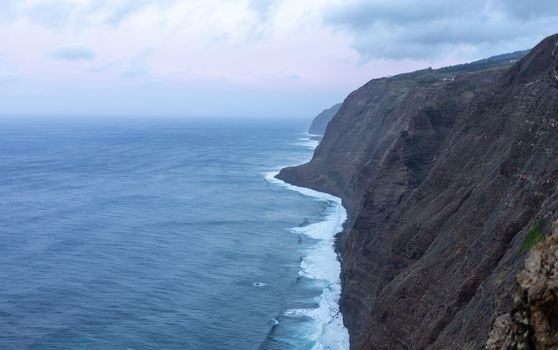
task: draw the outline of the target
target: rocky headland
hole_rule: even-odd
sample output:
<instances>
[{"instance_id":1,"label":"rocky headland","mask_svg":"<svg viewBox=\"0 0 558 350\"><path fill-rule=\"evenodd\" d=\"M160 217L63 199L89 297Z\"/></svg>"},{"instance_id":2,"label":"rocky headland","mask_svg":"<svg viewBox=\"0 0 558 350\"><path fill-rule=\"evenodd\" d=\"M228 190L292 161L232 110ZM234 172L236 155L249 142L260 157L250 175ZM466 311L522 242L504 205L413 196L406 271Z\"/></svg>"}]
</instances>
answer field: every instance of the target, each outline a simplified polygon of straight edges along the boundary
<instances>
[{"instance_id":1,"label":"rocky headland","mask_svg":"<svg viewBox=\"0 0 558 350\"><path fill-rule=\"evenodd\" d=\"M537 313L530 303L532 293L518 297L517 290L531 290L529 283L540 280L532 276L550 267L556 273L554 262L524 262L538 242L545 240L558 213L558 34L547 38L529 52L518 52L468 64L434 70L429 69L371 81L349 95L329 123L311 161L303 165L283 169L278 176L281 180L340 196L350 216L338 245L342 263L343 290L341 304L353 349L482 349L525 348L524 342L534 349L556 349L554 333L558 327L557 312ZM512 330L527 312L530 322L536 317L549 317L541 333L526 324L529 340L506 343L506 339L520 339ZM555 290L539 304L556 306ZM541 248L557 254L555 240ZM538 287L532 292L538 295L548 295ZM547 334L545 339L537 340L538 334Z\"/></svg>"},{"instance_id":2,"label":"rocky headland","mask_svg":"<svg viewBox=\"0 0 558 350\"><path fill-rule=\"evenodd\" d=\"M309 129L309 133L313 135L318 135L320 136L324 134L328 124L338 111L341 106L341 102L323 111L314 118Z\"/></svg>"}]
</instances>

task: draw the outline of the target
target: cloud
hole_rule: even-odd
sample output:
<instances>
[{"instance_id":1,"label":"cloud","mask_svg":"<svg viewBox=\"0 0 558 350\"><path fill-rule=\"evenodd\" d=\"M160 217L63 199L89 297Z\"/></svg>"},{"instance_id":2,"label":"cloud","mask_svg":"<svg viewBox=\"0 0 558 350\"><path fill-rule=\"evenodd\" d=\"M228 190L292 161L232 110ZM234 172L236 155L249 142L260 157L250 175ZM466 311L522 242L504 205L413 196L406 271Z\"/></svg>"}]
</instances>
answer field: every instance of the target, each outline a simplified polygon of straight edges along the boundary
<instances>
[{"instance_id":1,"label":"cloud","mask_svg":"<svg viewBox=\"0 0 558 350\"><path fill-rule=\"evenodd\" d=\"M524 49L523 45L534 42L558 30L558 2L554 0L544 0L535 2L527 0L480 0L458 1L436 0L401 0L397 1L385 0L354 0L332 6L324 11L324 20L327 24L350 35L352 47L359 52L364 60L376 58L395 59L424 59L462 53L475 53L482 56L491 53L496 49L501 50Z\"/></svg>"},{"instance_id":2,"label":"cloud","mask_svg":"<svg viewBox=\"0 0 558 350\"><path fill-rule=\"evenodd\" d=\"M117 26L134 14L150 7L155 8L165 8L177 2L179 0L30 0L26 1L18 0L0 0L0 20L5 19L24 18L31 22L50 28L79 27L95 26L101 23Z\"/></svg>"},{"instance_id":3,"label":"cloud","mask_svg":"<svg viewBox=\"0 0 558 350\"><path fill-rule=\"evenodd\" d=\"M512 1L501 0L495 1L495 5L512 17L523 19L531 19L541 17L555 17L558 13L558 2L554 0L539 0L535 1L531 0L514 0Z\"/></svg>"},{"instance_id":4,"label":"cloud","mask_svg":"<svg viewBox=\"0 0 558 350\"><path fill-rule=\"evenodd\" d=\"M104 73L109 71L114 65L110 63L104 63L106 64L102 64L91 66L88 70L93 73Z\"/></svg>"},{"instance_id":5,"label":"cloud","mask_svg":"<svg viewBox=\"0 0 558 350\"><path fill-rule=\"evenodd\" d=\"M250 6L259 16L264 17L268 12L272 6L275 2L275 0L250 0L249 3Z\"/></svg>"},{"instance_id":6,"label":"cloud","mask_svg":"<svg viewBox=\"0 0 558 350\"><path fill-rule=\"evenodd\" d=\"M105 15L105 23L113 25L118 25L134 14L148 7L165 8L175 3L177 0L122 0L118 2L110 1L97 1L90 4L87 9L91 12L104 13Z\"/></svg>"},{"instance_id":7,"label":"cloud","mask_svg":"<svg viewBox=\"0 0 558 350\"><path fill-rule=\"evenodd\" d=\"M19 75L9 72L4 72L0 71L0 85L6 85L14 82L18 80L19 80Z\"/></svg>"},{"instance_id":8,"label":"cloud","mask_svg":"<svg viewBox=\"0 0 558 350\"><path fill-rule=\"evenodd\" d=\"M221 105L232 113L243 113L245 107L238 101L251 101L256 91L263 99L254 115L284 108L280 105L293 97L300 98L296 113L312 109L321 109L320 105L341 99L351 90L372 78L433 66L449 65L491 55L530 47L558 26L558 1L538 0L351 0L9 0L0 0L0 41L2 45L0 72L23 72L11 94L21 94L23 102L6 101L15 110L26 108L24 91L29 92L41 86L49 87L43 110L50 112L65 104L68 93L81 99L83 111L127 108L136 112L137 105L122 106L120 100L140 90L146 97L143 101L150 111L159 108L177 113L195 113L204 109L217 114L222 111L212 103L217 90L227 94L235 110ZM194 100L195 108L184 102L185 90L199 97ZM4 73L0 80L10 82L17 78ZM318 100L303 98L306 93L322 97ZM273 97L277 94L286 96L289 92L289 99L282 100ZM161 98L152 100L147 91ZM74 60L81 64L60 64ZM82 45L58 46L70 43Z\"/></svg>"},{"instance_id":9,"label":"cloud","mask_svg":"<svg viewBox=\"0 0 558 350\"><path fill-rule=\"evenodd\" d=\"M34 22L45 26L52 27L59 27L68 23L76 9L74 6L68 6L68 4L60 3L39 3L31 7L27 11L27 16Z\"/></svg>"},{"instance_id":10,"label":"cloud","mask_svg":"<svg viewBox=\"0 0 558 350\"><path fill-rule=\"evenodd\" d=\"M57 59L63 60L70 61L91 60L95 58L95 54L94 50L84 46L80 45L65 45L67 46L62 46L54 49L50 51L50 56Z\"/></svg>"},{"instance_id":11,"label":"cloud","mask_svg":"<svg viewBox=\"0 0 558 350\"><path fill-rule=\"evenodd\" d=\"M150 65L146 62L142 60L134 60L123 70L122 76L126 78L134 78L148 75L151 71L151 69Z\"/></svg>"},{"instance_id":12,"label":"cloud","mask_svg":"<svg viewBox=\"0 0 558 350\"><path fill-rule=\"evenodd\" d=\"M16 2L13 0L6 0L4 1L0 1L0 19L13 17L15 13L15 8Z\"/></svg>"},{"instance_id":13,"label":"cloud","mask_svg":"<svg viewBox=\"0 0 558 350\"><path fill-rule=\"evenodd\" d=\"M151 73L152 69L148 61L149 56L154 52L151 50L146 50L145 52L132 58L123 68L122 73L122 77L129 78L133 78L145 76L149 75Z\"/></svg>"}]
</instances>

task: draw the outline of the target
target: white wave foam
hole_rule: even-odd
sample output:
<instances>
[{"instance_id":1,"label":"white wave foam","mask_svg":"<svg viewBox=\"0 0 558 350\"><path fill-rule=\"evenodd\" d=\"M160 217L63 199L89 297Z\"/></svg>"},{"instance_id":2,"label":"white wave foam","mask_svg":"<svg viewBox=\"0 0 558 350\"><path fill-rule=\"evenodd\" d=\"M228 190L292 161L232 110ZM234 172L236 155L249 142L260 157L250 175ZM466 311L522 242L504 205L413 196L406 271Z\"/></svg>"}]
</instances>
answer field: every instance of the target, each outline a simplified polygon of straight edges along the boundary
<instances>
[{"instance_id":1,"label":"white wave foam","mask_svg":"<svg viewBox=\"0 0 558 350\"><path fill-rule=\"evenodd\" d=\"M294 143L294 145L299 146L305 147L310 149L313 150L319 145L319 141L316 139L322 135L316 135L307 133L303 133L301 134L305 136L297 140L300 142Z\"/></svg>"},{"instance_id":2,"label":"white wave foam","mask_svg":"<svg viewBox=\"0 0 558 350\"><path fill-rule=\"evenodd\" d=\"M299 274L304 277L318 281L323 281L327 285L318 300L319 306L313 309L302 309L288 310L285 315L293 317L308 317L314 320L315 327L314 332L308 335L308 339L314 342L313 350L332 349L344 350L349 349L349 337L348 332L343 323L343 318L339 308L339 302L341 290L340 273L340 265L334 247L335 235L342 231L342 227L347 217L346 211L341 202L340 198L324 193L309 189L292 185L275 178L278 172L265 173L265 178L271 183L283 186L289 190L296 191L315 200L328 202L329 206L324 220L301 227L292 228L290 232L306 235L319 241L303 258L300 265L301 269Z\"/></svg>"},{"instance_id":3,"label":"white wave foam","mask_svg":"<svg viewBox=\"0 0 558 350\"><path fill-rule=\"evenodd\" d=\"M319 142L319 141L307 138L302 138L298 140L301 141L294 144L298 146L306 147L313 150L318 146Z\"/></svg>"}]
</instances>

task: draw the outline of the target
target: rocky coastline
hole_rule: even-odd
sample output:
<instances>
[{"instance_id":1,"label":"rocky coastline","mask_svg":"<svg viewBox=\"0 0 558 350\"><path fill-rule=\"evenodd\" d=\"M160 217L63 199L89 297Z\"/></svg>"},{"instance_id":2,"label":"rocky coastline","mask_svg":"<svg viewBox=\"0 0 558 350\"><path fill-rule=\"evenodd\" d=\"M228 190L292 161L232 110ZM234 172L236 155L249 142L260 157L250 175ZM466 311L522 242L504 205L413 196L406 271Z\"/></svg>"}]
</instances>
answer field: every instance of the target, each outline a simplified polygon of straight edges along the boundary
<instances>
[{"instance_id":1,"label":"rocky coastline","mask_svg":"<svg viewBox=\"0 0 558 350\"><path fill-rule=\"evenodd\" d=\"M342 283L341 306L353 349L484 349L495 324L503 324L502 316L513 312L518 277L534 244L550 235L552 224L558 216L558 34L547 38L529 52L518 52L468 64L434 70L429 69L371 81L349 95L328 124L321 142L309 163L283 169L277 178L296 185L339 196L350 214L343 233L339 238L338 249L342 259Z\"/></svg>"}]
</instances>

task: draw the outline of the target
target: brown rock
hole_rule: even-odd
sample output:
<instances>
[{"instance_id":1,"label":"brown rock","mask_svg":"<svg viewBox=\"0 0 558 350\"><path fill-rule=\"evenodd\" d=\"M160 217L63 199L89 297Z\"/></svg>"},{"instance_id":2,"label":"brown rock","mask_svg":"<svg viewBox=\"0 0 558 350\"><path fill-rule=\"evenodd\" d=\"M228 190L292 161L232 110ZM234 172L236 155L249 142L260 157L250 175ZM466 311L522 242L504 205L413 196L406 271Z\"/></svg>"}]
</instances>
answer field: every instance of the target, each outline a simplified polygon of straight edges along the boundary
<instances>
[{"instance_id":1,"label":"brown rock","mask_svg":"<svg viewBox=\"0 0 558 350\"><path fill-rule=\"evenodd\" d=\"M505 314L500 316L496 319L488 340L486 344L486 350L498 350L505 349L510 346L511 338L511 332L512 322L511 318L509 314Z\"/></svg>"},{"instance_id":2,"label":"brown rock","mask_svg":"<svg viewBox=\"0 0 558 350\"><path fill-rule=\"evenodd\" d=\"M528 310L529 318L529 323L533 333L533 342L536 349L558 349L558 234L556 233L545 241L539 244L527 259L525 269L518 275L518 283L521 291L523 307Z\"/></svg>"},{"instance_id":3,"label":"brown rock","mask_svg":"<svg viewBox=\"0 0 558 350\"><path fill-rule=\"evenodd\" d=\"M553 235L537 245L529 254L526 260L524 269L517 276L517 294L514 300L514 309L511 316L505 315L497 318L486 345L487 350L533 349L538 350L558 349L558 230L555 223Z\"/></svg>"}]
</instances>

